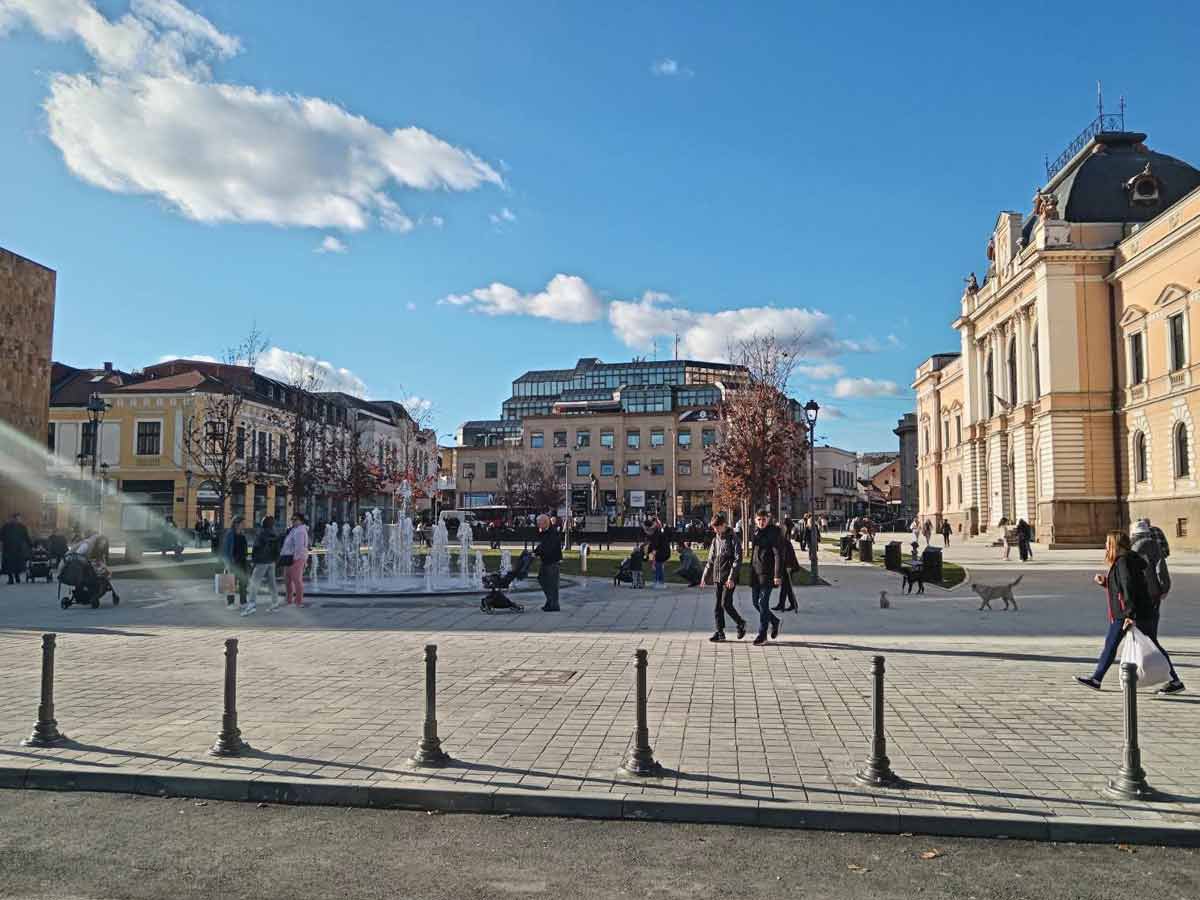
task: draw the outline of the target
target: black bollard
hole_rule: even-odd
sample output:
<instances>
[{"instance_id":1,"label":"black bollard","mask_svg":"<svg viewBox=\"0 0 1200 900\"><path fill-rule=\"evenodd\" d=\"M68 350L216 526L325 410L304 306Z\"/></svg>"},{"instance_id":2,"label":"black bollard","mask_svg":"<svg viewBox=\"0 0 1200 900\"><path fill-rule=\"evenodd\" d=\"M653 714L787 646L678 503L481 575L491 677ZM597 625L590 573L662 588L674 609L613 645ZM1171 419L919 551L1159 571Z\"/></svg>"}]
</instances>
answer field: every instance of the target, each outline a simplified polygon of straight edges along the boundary
<instances>
[{"instance_id":1,"label":"black bollard","mask_svg":"<svg viewBox=\"0 0 1200 900\"><path fill-rule=\"evenodd\" d=\"M42 635L42 646L41 690L38 717L30 737L22 742L22 746L37 747L50 747L68 740L67 736L59 731L55 717L54 696L54 682L56 635L52 633Z\"/></svg>"},{"instance_id":2,"label":"black bollard","mask_svg":"<svg viewBox=\"0 0 1200 900\"><path fill-rule=\"evenodd\" d=\"M885 657L874 655L872 663L873 686L872 695L873 725L872 750L866 766L856 774L855 780L862 784L877 787L900 787L904 782L890 769L890 761L887 755L884 721L884 687Z\"/></svg>"},{"instance_id":3,"label":"black bollard","mask_svg":"<svg viewBox=\"0 0 1200 900\"><path fill-rule=\"evenodd\" d=\"M1105 793L1116 798L1130 800L1147 800L1155 793L1146 780L1146 774L1142 766L1138 739L1137 700L1136 690L1138 679L1137 665L1132 663L1122 663L1120 667L1120 678L1124 696L1124 734L1125 742L1122 765L1116 777L1109 780Z\"/></svg>"},{"instance_id":4,"label":"black bollard","mask_svg":"<svg viewBox=\"0 0 1200 900\"><path fill-rule=\"evenodd\" d=\"M436 678L437 644L426 644L425 649L426 677L426 705L422 739L419 743L416 754L409 761L411 765L419 767L443 767L451 763L451 758L442 748L437 729L436 710Z\"/></svg>"},{"instance_id":5,"label":"black bollard","mask_svg":"<svg viewBox=\"0 0 1200 900\"><path fill-rule=\"evenodd\" d=\"M251 749L250 745L241 738L236 707L236 693L238 640L230 638L225 641L224 707L220 734L210 750L210 755L226 757L237 756Z\"/></svg>"},{"instance_id":6,"label":"black bollard","mask_svg":"<svg viewBox=\"0 0 1200 900\"><path fill-rule=\"evenodd\" d=\"M660 777L663 773L662 766L654 759L649 740L647 717L647 650L639 649L635 652L636 686L636 729L634 737L634 743L618 771L623 774L641 777Z\"/></svg>"}]
</instances>

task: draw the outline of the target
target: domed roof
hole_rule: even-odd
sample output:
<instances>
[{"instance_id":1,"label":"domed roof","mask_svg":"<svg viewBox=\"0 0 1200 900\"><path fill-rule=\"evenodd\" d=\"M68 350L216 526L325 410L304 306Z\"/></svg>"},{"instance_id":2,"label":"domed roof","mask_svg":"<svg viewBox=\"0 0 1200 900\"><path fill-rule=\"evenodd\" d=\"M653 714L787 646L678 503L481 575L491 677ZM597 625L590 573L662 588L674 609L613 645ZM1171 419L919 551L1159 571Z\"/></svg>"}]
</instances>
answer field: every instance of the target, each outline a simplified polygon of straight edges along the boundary
<instances>
[{"instance_id":1,"label":"domed roof","mask_svg":"<svg viewBox=\"0 0 1200 900\"><path fill-rule=\"evenodd\" d=\"M1146 134L1133 132L1101 132L1095 136L1088 153L1082 160L1066 169L1051 189L1056 196L1059 218L1072 222L1148 222L1200 185L1200 170L1176 158L1150 150L1145 144Z\"/></svg>"}]
</instances>

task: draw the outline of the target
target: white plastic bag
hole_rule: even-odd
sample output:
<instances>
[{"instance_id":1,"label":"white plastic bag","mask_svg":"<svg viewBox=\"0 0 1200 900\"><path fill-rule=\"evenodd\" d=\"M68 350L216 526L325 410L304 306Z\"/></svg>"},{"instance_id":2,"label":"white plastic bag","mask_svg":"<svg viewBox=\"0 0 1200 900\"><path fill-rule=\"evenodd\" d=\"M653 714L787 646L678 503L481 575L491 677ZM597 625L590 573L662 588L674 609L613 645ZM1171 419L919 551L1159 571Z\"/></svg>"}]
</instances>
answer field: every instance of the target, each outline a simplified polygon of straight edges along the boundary
<instances>
[{"instance_id":1,"label":"white plastic bag","mask_svg":"<svg viewBox=\"0 0 1200 900\"><path fill-rule=\"evenodd\" d=\"M1159 648L1141 631L1135 626L1131 626L1122 641L1119 653L1119 663L1134 663L1138 669L1138 687L1142 688L1166 683L1170 680L1168 660Z\"/></svg>"}]
</instances>

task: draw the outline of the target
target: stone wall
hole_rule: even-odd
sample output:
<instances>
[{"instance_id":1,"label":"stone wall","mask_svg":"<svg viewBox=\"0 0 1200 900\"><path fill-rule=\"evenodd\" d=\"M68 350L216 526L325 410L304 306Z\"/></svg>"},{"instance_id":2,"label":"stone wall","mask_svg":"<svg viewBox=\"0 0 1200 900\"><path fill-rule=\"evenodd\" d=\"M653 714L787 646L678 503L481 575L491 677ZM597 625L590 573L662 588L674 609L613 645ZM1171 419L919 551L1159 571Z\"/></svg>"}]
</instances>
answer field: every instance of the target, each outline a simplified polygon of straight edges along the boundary
<instances>
[{"instance_id":1,"label":"stone wall","mask_svg":"<svg viewBox=\"0 0 1200 900\"><path fill-rule=\"evenodd\" d=\"M13 511L21 511L31 531L37 531L40 514L44 460L42 452L46 445L56 281L56 273L52 270L0 248L0 413L0 458L7 457L0 470L11 477L0 476L0 520L6 520Z\"/></svg>"}]
</instances>

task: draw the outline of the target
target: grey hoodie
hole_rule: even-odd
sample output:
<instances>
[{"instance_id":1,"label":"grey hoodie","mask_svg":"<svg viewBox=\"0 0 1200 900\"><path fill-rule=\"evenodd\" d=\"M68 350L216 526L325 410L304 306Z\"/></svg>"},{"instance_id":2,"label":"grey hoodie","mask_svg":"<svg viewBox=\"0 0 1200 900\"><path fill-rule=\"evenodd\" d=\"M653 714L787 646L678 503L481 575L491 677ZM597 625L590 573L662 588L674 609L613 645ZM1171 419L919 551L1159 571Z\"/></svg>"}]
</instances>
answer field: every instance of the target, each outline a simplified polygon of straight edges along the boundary
<instances>
[{"instance_id":1,"label":"grey hoodie","mask_svg":"<svg viewBox=\"0 0 1200 900\"><path fill-rule=\"evenodd\" d=\"M1134 532L1132 539L1132 549L1146 562L1147 593L1156 608L1163 597L1167 595L1171 588L1171 581L1162 545L1151 530Z\"/></svg>"}]
</instances>

